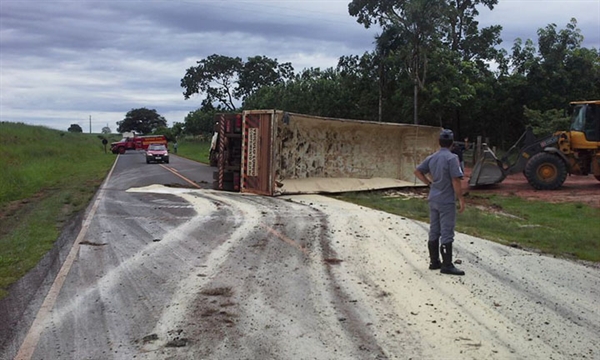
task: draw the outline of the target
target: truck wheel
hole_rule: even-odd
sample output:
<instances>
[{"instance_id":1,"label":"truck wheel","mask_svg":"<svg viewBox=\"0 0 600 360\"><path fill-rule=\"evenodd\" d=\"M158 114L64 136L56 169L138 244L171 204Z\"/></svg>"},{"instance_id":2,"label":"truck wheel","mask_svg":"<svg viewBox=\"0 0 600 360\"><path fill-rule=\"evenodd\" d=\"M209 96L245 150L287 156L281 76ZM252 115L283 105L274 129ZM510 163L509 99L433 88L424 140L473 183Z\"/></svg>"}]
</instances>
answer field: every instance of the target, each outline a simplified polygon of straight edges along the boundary
<instances>
[{"instance_id":1,"label":"truck wheel","mask_svg":"<svg viewBox=\"0 0 600 360\"><path fill-rule=\"evenodd\" d=\"M118 151L120 154L124 154L126 151L125 147L120 147L119 146Z\"/></svg>"},{"instance_id":2,"label":"truck wheel","mask_svg":"<svg viewBox=\"0 0 600 360\"><path fill-rule=\"evenodd\" d=\"M567 176L567 172L566 165L562 159L556 155L549 153L544 152L534 155L527 163L525 169L525 176L532 187L539 190L554 190L562 186Z\"/></svg>"},{"instance_id":3,"label":"truck wheel","mask_svg":"<svg viewBox=\"0 0 600 360\"><path fill-rule=\"evenodd\" d=\"M234 173L229 171L225 171L223 175L223 179L224 181L233 182L234 178ZM219 171L214 171L213 174L213 180L218 180L219 178Z\"/></svg>"},{"instance_id":4,"label":"truck wheel","mask_svg":"<svg viewBox=\"0 0 600 360\"><path fill-rule=\"evenodd\" d=\"M213 186L211 187L215 190L234 191L234 186L233 182L229 181L224 181L223 183L223 187L221 190L219 187L219 182L217 181L213 181Z\"/></svg>"},{"instance_id":5,"label":"truck wheel","mask_svg":"<svg viewBox=\"0 0 600 360\"><path fill-rule=\"evenodd\" d=\"M148 159L146 159L146 163L149 164L150 164L150 160Z\"/></svg>"},{"instance_id":6,"label":"truck wheel","mask_svg":"<svg viewBox=\"0 0 600 360\"><path fill-rule=\"evenodd\" d=\"M212 151L212 149L209 154L209 165L212 167L217 167L218 163L218 154L216 151Z\"/></svg>"},{"instance_id":7,"label":"truck wheel","mask_svg":"<svg viewBox=\"0 0 600 360\"><path fill-rule=\"evenodd\" d=\"M224 181L223 184L223 190L228 191L234 191L234 185L232 181Z\"/></svg>"}]
</instances>

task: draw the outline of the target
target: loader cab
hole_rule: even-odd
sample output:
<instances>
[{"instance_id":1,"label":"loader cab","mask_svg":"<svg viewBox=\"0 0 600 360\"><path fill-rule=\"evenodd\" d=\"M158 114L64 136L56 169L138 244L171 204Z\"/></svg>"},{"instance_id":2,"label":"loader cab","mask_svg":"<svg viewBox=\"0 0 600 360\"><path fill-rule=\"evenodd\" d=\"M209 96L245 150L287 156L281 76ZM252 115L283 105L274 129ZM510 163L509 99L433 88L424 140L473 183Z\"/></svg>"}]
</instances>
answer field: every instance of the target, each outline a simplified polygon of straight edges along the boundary
<instances>
[{"instance_id":1,"label":"loader cab","mask_svg":"<svg viewBox=\"0 0 600 360\"><path fill-rule=\"evenodd\" d=\"M571 103L572 107L571 128L569 129L573 132L580 132L584 134L586 142L600 142L600 101L594 101L592 102L577 102Z\"/></svg>"}]
</instances>

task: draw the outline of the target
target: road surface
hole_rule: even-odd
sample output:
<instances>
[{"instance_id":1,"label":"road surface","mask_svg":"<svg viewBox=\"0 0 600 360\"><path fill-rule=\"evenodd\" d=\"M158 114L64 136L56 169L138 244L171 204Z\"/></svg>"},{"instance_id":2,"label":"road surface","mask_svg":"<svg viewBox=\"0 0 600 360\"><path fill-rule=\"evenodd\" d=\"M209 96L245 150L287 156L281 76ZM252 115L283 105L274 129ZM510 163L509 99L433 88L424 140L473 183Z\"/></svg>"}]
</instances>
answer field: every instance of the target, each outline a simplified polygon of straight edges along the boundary
<instances>
[{"instance_id":1,"label":"road surface","mask_svg":"<svg viewBox=\"0 0 600 360\"><path fill-rule=\"evenodd\" d=\"M18 348L17 359L573 359L600 359L600 268L545 256L497 244L461 234L456 235L455 252L466 277L447 276L427 269L427 224L315 195L291 196L275 198L207 190L212 169L174 157L169 165L146 165L142 154L130 152L120 157L112 174L102 187L71 253L72 264L63 268L63 282L50 293Z\"/></svg>"}]
</instances>

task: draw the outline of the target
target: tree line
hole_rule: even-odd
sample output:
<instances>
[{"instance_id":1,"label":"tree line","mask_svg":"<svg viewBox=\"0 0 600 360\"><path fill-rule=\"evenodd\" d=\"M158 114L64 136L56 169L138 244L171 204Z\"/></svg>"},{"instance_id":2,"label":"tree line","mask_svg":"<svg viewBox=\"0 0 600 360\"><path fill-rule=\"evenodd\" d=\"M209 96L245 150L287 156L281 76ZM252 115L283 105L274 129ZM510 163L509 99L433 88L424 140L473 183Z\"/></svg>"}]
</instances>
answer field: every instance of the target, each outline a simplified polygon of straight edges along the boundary
<instances>
[{"instance_id":1,"label":"tree line","mask_svg":"<svg viewBox=\"0 0 600 360\"><path fill-rule=\"evenodd\" d=\"M582 47L583 37L574 17L562 30L553 23L537 30L538 41L516 39L510 51L501 48L500 25L479 28L477 7L494 8L498 0L464 0L442 1L418 0L352 0L349 5L349 14L366 28L376 24L382 29L375 39L374 49L361 55L342 56L335 67L304 69L296 73L291 63L281 63L265 56L256 56L245 59L215 54L200 60L186 71L180 83L185 100L197 95L202 97L201 107L187 115L182 123L176 123L172 132L192 134L213 131L213 115L219 112L237 112L247 109L276 109L318 116L438 126L452 129L460 138L482 135L500 147L508 147L521 135L526 126L533 126L538 135L568 128L567 110L570 101L600 99L600 53L598 49Z\"/></svg>"}]
</instances>

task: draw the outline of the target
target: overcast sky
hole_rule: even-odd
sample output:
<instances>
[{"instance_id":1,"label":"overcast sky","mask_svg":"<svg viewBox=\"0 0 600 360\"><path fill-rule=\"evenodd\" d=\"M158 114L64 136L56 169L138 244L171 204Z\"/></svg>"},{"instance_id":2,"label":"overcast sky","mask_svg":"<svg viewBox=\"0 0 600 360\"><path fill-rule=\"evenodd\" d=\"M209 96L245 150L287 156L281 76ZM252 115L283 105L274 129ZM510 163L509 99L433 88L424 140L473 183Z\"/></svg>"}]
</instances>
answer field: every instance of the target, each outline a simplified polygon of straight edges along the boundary
<instances>
[{"instance_id":1,"label":"overcast sky","mask_svg":"<svg viewBox=\"0 0 600 360\"><path fill-rule=\"evenodd\" d=\"M360 55L373 49L373 39L378 29L366 29L347 13L348 0L266 0L258 1L216 0L163 1L111 0L98 1L0 0L0 120L38 125L65 130L72 124L78 124L87 132L96 133L106 126L116 133L117 123L129 110L142 107L153 109L166 118L170 127L175 122L182 122L186 114L200 107L200 96L184 100L179 82L187 69L211 54L246 57L261 55L276 59L280 62L291 62L296 72L309 67L332 68L342 55ZM536 30L554 22L562 30L574 16L585 38L584 47L600 49L600 0L566 0L560 1L526 0L514 1L500 0L494 11L482 10L479 18L480 26L502 25L503 47L510 48L516 38L537 40Z\"/></svg>"}]
</instances>

